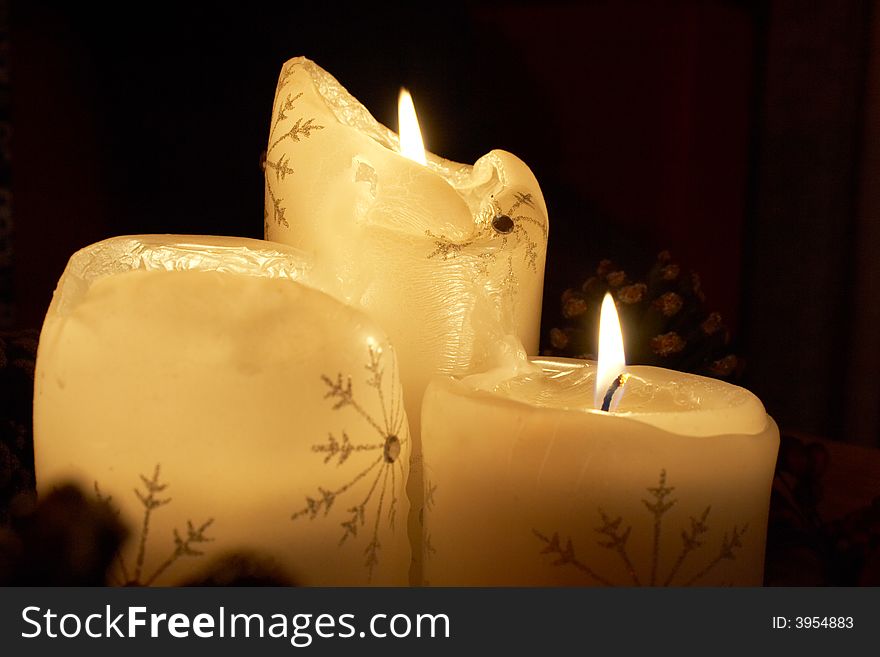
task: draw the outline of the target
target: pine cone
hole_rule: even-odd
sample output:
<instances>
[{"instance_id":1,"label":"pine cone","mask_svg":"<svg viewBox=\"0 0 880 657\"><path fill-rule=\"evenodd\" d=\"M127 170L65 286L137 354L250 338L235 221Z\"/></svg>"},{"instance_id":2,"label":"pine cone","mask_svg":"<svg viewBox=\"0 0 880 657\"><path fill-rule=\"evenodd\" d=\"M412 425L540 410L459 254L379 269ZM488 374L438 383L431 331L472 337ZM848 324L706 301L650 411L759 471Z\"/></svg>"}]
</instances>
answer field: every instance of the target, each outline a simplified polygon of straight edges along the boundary
<instances>
[{"instance_id":1,"label":"pine cone","mask_svg":"<svg viewBox=\"0 0 880 657\"><path fill-rule=\"evenodd\" d=\"M727 380L738 378L744 363L730 351L730 335L719 313L705 311L705 299L698 274L686 274L667 251L662 251L643 280L634 280L611 260L601 260L594 275L563 292L558 320L547 334L543 355L596 359L599 312L604 294L610 291L616 302L624 336L627 359L629 363L659 366Z\"/></svg>"}]
</instances>

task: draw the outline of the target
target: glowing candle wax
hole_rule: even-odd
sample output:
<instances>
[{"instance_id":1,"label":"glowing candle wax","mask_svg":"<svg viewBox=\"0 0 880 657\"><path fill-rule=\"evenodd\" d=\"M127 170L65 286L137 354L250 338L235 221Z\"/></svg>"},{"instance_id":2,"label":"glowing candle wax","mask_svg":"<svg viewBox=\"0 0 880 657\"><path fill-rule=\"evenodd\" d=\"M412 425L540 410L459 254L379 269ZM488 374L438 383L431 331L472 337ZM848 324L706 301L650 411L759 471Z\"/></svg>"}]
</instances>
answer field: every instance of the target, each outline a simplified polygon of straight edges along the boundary
<instances>
[{"instance_id":1,"label":"glowing candle wax","mask_svg":"<svg viewBox=\"0 0 880 657\"><path fill-rule=\"evenodd\" d=\"M335 281L334 295L362 308L386 330L399 353L401 373L410 418L416 427L423 388L433 374L467 374L492 362L500 336L518 336L531 354L537 351L548 225L546 207L538 184L528 167L512 154L495 149L471 166L451 162L420 150L420 136L408 156L401 152L399 136L378 122L332 76L304 57L285 63L277 87L266 157L265 232L267 239L290 244L312 255L316 268L328 272ZM401 103L401 117L410 117L409 125L418 131L411 100Z\"/></svg>"},{"instance_id":2,"label":"glowing candle wax","mask_svg":"<svg viewBox=\"0 0 880 657\"><path fill-rule=\"evenodd\" d=\"M595 363L563 358L513 362L514 368L462 378L436 378L426 390L422 419L425 477L426 580L432 585L761 585L770 491L779 440L778 429L759 400L745 389L715 380L658 368L623 365L621 349L619 365L605 368L600 350L600 386ZM616 411L595 410L623 368L630 378L615 394Z\"/></svg>"},{"instance_id":3,"label":"glowing candle wax","mask_svg":"<svg viewBox=\"0 0 880 657\"><path fill-rule=\"evenodd\" d=\"M276 89L265 162L265 237L304 250L333 283L330 293L366 311L387 332L398 353L403 391L413 436L412 471L408 491L416 514L420 509L422 491L419 422L422 394L434 374L463 375L488 368L518 339L532 355L537 353L548 227L546 206L536 178L523 162L508 152L494 149L471 166L452 162L424 151L412 101L408 94L400 100L401 137L382 125L326 71L301 56L284 64ZM413 516L409 524L415 546L420 540Z\"/></svg>"},{"instance_id":4,"label":"glowing candle wax","mask_svg":"<svg viewBox=\"0 0 880 657\"><path fill-rule=\"evenodd\" d=\"M109 501L134 532L114 566L112 576L117 583L166 584L185 581L215 556L240 549L269 557L304 585L406 584L411 553L404 525L409 506L404 492L410 443L394 352L380 328L364 314L309 286L312 269L302 254L282 245L237 238L141 236L113 238L75 253L60 280L43 327L37 358L34 415L36 472L41 496L62 480L72 479Z\"/></svg>"}]
</instances>

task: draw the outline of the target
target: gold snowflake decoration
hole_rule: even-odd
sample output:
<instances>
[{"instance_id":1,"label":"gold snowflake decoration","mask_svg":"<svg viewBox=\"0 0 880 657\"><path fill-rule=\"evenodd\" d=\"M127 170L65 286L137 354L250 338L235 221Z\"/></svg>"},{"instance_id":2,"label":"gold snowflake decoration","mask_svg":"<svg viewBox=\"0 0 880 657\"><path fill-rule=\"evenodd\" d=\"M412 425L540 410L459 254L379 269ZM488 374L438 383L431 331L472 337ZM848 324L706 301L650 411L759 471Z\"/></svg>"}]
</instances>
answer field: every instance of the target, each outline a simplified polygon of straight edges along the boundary
<instances>
[{"instance_id":1,"label":"gold snowflake decoration","mask_svg":"<svg viewBox=\"0 0 880 657\"><path fill-rule=\"evenodd\" d=\"M658 486L646 488L652 498L642 501L653 518L652 558L649 579L644 583L629 555L628 543L632 530L631 526L624 526L622 516L612 517L599 508L601 523L594 529L601 536L596 543L601 547L610 550L618 555L634 586L669 586L673 585L692 586L699 583L723 561L735 559L737 550L743 546L742 539L748 528L747 524L740 526L734 525L730 531L724 533L716 552L696 573L673 584L685 563L691 561L695 552L705 544L710 528L708 522L711 506L707 506L700 516L690 516L689 526L681 530L681 547L673 564L665 577L660 577L660 545L663 517L678 501L670 497L675 488L666 485L666 470L661 470ZM613 586L612 581L578 558L571 537L563 540L556 531L550 537L534 529L534 534L545 545L539 554L554 556L553 566L572 566L602 585Z\"/></svg>"},{"instance_id":2,"label":"gold snowflake decoration","mask_svg":"<svg viewBox=\"0 0 880 657\"><path fill-rule=\"evenodd\" d=\"M193 546L215 540L206 536L205 531L214 523L212 518L197 526L188 520L186 532L182 533L175 528L172 532L173 547L159 566L147 573L144 568L148 550L148 538L153 513L172 502L171 497L162 497L169 484L159 484L160 465L156 464L152 478L140 475L144 491L135 488L134 492L144 510L138 541L138 549L132 571L120 551L115 560L118 573L114 578L114 583L125 586L150 586L180 559L186 557L202 557L204 553ZM95 492L99 499L112 507L112 498L102 494L96 481Z\"/></svg>"},{"instance_id":3,"label":"gold snowflake decoration","mask_svg":"<svg viewBox=\"0 0 880 657\"><path fill-rule=\"evenodd\" d=\"M396 366L392 360L391 399L386 400L383 382L386 371L382 363L383 349L371 345L368 356L366 385L376 391L382 416L375 418L357 401L351 377L344 377L340 372L334 379L325 375L321 378L327 388L324 398L332 400L334 410L350 408L362 419L361 430L376 437L374 441L355 442L347 430L342 430L339 438L331 431L326 441L312 446L312 452L323 456L324 465L335 463L337 468L358 461L347 481L339 486L319 486L316 494L307 496L303 507L292 514L292 519L326 517L337 500L343 496L350 498L355 496L354 490L363 491L346 510L346 518L340 523L342 530L339 541L340 547L349 540L355 541L366 528L370 533L364 549L366 567L370 579L378 563L381 546L379 536L382 517L386 514L388 526L394 532L398 500L398 480L404 483L403 458L410 442Z\"/></svg>"},{"instance_id":4,"label":"gold snowflake decoration","mask_svg":"<svg viewBox=\"0 0 880 657\"><path fill-rule=\"evenodd\" d=\"M283 152L276 156L278 146L285 143L298 142L311 136L313 132L323 130L324 126L316 123L314 118L297 117L293 123L290 115L296 108L296 102L302 97L302 93L292 94L288 93L282 97L281 93L295 71L296 65L288 63L283 70L276 89L276 103L273 110L273 117L268 141L269 145L262 162L265 178L265 187L268 199L264 212L264 228L268 229L270 219L280 226L289 227L284 200L279 194L276 186L288 176L295 173L289 162L289 155Z\"/></svg>"},{"instance_id":5,"label":"gold snowflake decoration","mask_svg":"<svg viewBox=\"0 0 880 657\"><path fill-rule=\"evenodd\" d=\"M540 214L531 193L515 192L513 202L505 211L493 196L490 206L475 223L474 233L465 240L457 241L427 230L425 235L434 241L434 249L426 258L449 260L466 255L476 256L476 270L479 275L488 276L490 265L496 262L500 254L506 254L507 270L500 287L511 297L514 293L518 282L513 266L514 250L521 245L523 261L533 272L537 272L539 244L532 236L530 228L537 227L545 244L548 234L547 221L532 214ZM499 249L471 249L474 245L483 246L497 242Z\"/></svg>"}]
</instances>

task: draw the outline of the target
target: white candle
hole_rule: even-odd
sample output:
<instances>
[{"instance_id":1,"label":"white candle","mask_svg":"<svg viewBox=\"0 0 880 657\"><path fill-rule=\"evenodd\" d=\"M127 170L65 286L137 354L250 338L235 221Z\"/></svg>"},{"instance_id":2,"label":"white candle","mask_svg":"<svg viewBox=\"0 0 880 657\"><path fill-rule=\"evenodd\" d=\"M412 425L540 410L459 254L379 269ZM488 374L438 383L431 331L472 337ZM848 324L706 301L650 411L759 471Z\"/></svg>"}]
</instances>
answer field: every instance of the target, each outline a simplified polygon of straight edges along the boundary
<instances>
[{"instance_id":1,"label":"white candle","mask_svg":"<svg viewBox=\"0 0 880 657\"><path fill-rule=\"evenodd\" d=\"M36 470L40 495L62 480L72 479L110 501L134 533L112 569L118 583L167 584L186 580L214 557L235 550L255 551L274 559L300 583L310 585L405 584L411 555L405 529L408 505L404 490L410 445L395 354L382 330L362 313L305 284L312 275L303 255L283 245L237 238L143 236L108 239L74 254L61 278L44 324L37 360L34 417Z\"/></svg>"},{"instance_id":2,"label":"white candle","mask_svg":"<svg viewBox=\"0 0 880 657\"><path fill-rule=\"evenodd\" d=\"M628 378L614 412L596 410L605 395L597 394L595 363L555 358L530 363L511 361L519 369L490 372L461 379L436 378L425 392L422 424L427 496L425 505L426 540L425 578L430 585L761 585L769 498L780 434L759 400L744 388L693 375L652 367L625 367ZM605 390L624 366L621 348L618 369L605 376L597 390Z\"/></svg>"},{"instance_id":3,"label":"white candle","mask_svg":"<svg viewBox=\"0 0 880 657\"><path fill-rule=\"evenodd\" d=\"M505 335L517 335L531 354L537 353L548 223L546 208L538 183L526 165L512 154L495 149L469 167L427 153L424 165L402 154L398 135L379 123L331 75L302 56L285 63L277 86L266 159L265 231L267 239L290 244L311 254L318 269L332 274L338 297L365 309L387 331L399 353L407 407L416 425L422 392L430 377L436 373L463 374L485 368L497 351L498 340Z\"/></svg>"},{"instance_id":4,"label":"white candle","mask_svg":"<svg viewBox=\"0 0 880 657\"><path fill-rule=\"evenodd\" d=\"M418 547L421 531L415 519L420 510L422 489L419 423L422 395L433 374L464 375L491 367L518 339L531 354L537 354L548 228L546 204L534 175L522 161L506 151L493 150L468 167L419 150L421 139L411 100L401 103L402 115L414 129L412 146L403 154L399 136L381 124L325 70L301 56L285 63L277 85L267 149L264 228L266 238L302 249L314 259L315 267L333 281L330 292L365 311L386 330L400 357L401 379L413 436L412 475L408 491L415 513L409 524L413 542ZM417 549L413 580L419 581Z\"/></svg>"}]
</instances>

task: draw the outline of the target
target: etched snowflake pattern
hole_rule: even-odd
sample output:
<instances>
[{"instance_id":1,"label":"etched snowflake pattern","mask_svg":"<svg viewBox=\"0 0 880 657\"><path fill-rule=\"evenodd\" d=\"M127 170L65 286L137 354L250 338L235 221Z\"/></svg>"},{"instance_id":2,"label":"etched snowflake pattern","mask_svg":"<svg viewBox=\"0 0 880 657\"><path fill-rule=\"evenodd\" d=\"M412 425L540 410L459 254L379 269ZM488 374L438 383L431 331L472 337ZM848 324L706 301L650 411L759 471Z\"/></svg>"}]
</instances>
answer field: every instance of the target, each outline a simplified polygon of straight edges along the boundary
<instances>
[{"instance_id":1,"label":"etched snowflake pattern","mask_svg":"<svg viewBox=\"0 0 880 657\"><path fill-rule=\"evenodd\" d=\"M291 142L299 142L310 137L314 131L324 130L324 126L316 123L314 118L297 117L295 121L291 115L296 108L296 104L303 94L283 93L285 88L290 82L297 65L288 63L283 70L278 82L267 149L263 163L267 201L264 210L264 227L268 230L270 220L279 225L289 228L284 200L279 194L277 187L287 176L296 173L289 163L289 155L283 151L277 151L280 145Z\"/></svg>"},{"instance_id":2,"label":"etched snowflake pattern","mask_svg":"<svg viewBox=\"0 0 880 657\"><path fill-rule=\"evenodd\" d=\"M515 192L514 201L507 210L503 210L501 205L492 197L490 210L476 221L474 233L466 240L456 241L428 230L425 234L434 241L434 250L427 255L428 259L438 258L447 260L459 257L465 253L471 253L470 247L498 242L500 247L496 250L479 250L474 253L478 258L476 268L478 273L488 277L490 265L497 261L499 252L507 255L507 272L500 286L511 295L514 291L518 282L513 268L514 250L522 244L522 260L533 272L537 272L537 265L539 250L539 242L532 237L531 228L538 228L545 244L548 232L546 219L533 215L540 215L531 193Z\"/></svg>"},{"instance_id":3,"label":"etched snowflake pattern","mask_svg":"<svg viewBox=\"0 0 880 657\"><path fill-rule=\"evenodd\" d=\"M161 465L157 464L151 478L140 475L143 491L135 488L134 492L144 510L138 541L138 548L133 570L130 570L121 552L117 556L115 562L118 572L114 577L114 584L129 586L150 586L164 573L170 569L179 559L186 557L200 557L205 554L194 546L215 540L205 535L206 530L213 524L213 518L197 526L188 520L185 535L175 528L172 532L173 547L162 562L149 573L145 572L144 566L148 550L148 538L153 513L172 502L171 497L162 497L169 484L159 483ZM102 494L96 481L94 485L96 494L100 500L113 507L112 498Z\"/></svg>"},{"instance_id":4,"label":"etched snowflake pattern","mask_svg":"<svg viewBox=\"0 0 880 657\"><path fill-rule=\"evenodd\" d=\"M424 513L429 512L434 508L435 502L435 496L437 489L437 485L430 480L426 480L424 486L424 495L423 508L420 514L420 521L424 526ZM437 552L436 547L433 545L431 533L426 529L423 541L423 550L425 558L429 558Z\"/></svg>"},{"instance_id":5,"label":"etched snowflake pattern","mask_svg":"<svg viewBox=\"0 0 880 657\"><path fill-rule=\"evenodd\" d=\"M653 518L652 558L649 579L644 583L629 555L627 547L632 530L632 526L625 526L621 516L611 517L599 508L601 523L594 529L602 537L596 542L600 547L616 552L634 586L691 586L701 584L706 576L725 560L735 560L737 549L742 548L742 539L748 528L747 524L740 526L734 525L730 531L724 533L717 550L694 575L677 579L684 563L692 561L692 555L707 542L707 535L710 530L708 522L711 506L707 506L699 516L691 516L689 526L681 530L681 547L674 562L664 578L660 577L660 545L663 517L678 501L670 497L676 488L667 486L666 471L661 469L658 486L646 488L651 498L641 500ZM563 540L557 531L548 536L534 529L534 535L545 545L539 554L555 556L552 566L572 566L604 586L614 586L613 582L607 577L597 572L577 556L571 537Z\"/></svg>"},{"instance_id":6,"label":"etched snowflake pattern","mask_svg":"<svg viewBox=\"0 0 880 657\"><path fill-rule=\"evenodd\" d=\"M324 465L335 464L336 468L355 461L359 464L351 468L352 474L343 484L336 486L319 486L316 494L306 496L305 505L292 514L292 519L327 517L335 502L341 497L354 498L351 506L347 507L345 518L340 524L342 529L338 545L356 541L365 529L369 534L364 548L365 562L370 580L378 563L381 546L379 536L383 517L394 532L398 505L398 479L403 485L404 475L402 460L409 443L408 426L406 422L396 365L393 360L390 381L390 401L385 394L385 368L382 362L384 349L370 345L365 384L375 390L382 416L377 418L368 412L356 398L351 377L344 377L340 372L334 379L324 375L322 379L327 388L324 398L332 400L334 410L350 408L360 417L365 433L375 437L374 441L359 437L353 440L345 429L338 436L331 432L326 441L312 446L312 452L322 456Z\"/></svg>"}]
</instances>

